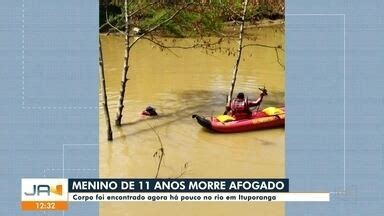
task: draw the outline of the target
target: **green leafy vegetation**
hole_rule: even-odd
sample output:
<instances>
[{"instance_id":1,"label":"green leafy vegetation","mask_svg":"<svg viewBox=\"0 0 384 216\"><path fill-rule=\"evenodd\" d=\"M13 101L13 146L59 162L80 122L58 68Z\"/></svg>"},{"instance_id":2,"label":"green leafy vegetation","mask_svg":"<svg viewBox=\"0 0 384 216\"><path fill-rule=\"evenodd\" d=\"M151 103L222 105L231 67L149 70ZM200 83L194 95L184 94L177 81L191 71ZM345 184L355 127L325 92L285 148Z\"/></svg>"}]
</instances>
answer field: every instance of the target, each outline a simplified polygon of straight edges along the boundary
<instances>
[{"instance_id":1,"label":"green leafy vegetation","mask_svg":"<svg viewBox=\"0 0 384 216\"><path fill-rule=\"evenodd\" d=\"M210 1L190 1L194 3L180 13L170 21L158 28L156 33L168 36L179 37L191 37L204 34L205 35L221 32L226 23L239 21L242 8L242 0L212 0ZM131 18L131 25L145 31L146 30L165 20L179 8L188 1L177 1L165 0L156 2L148 0L143 1L131 1L129 8L130 13L137 12ZM275 2L284 2L280 0L271 1L265 0L260 0L257 5L251 3L246 17L246 21L253 22L266 18L271 19L277 19L285 17L282 6ZM103 1L100 5L100 26L106 22L106 16L111 24L122 30L124 29L124 5L119 1ZM107 31L111 28L106 26L100 31Z\"/></svg>"}]
</instances>

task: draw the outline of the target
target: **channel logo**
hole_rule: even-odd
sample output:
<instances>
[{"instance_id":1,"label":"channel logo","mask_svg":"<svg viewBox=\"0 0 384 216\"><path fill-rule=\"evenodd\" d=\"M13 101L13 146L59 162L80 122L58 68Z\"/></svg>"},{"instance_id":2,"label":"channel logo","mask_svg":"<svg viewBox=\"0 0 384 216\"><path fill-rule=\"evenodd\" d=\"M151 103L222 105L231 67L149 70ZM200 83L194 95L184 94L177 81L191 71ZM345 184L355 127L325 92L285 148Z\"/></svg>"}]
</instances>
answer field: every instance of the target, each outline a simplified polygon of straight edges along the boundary
<instances>
[{"instance_id":1,"label":"channel logo","mask_svg":"<svg viewBox=\"0 0 384 216\"><path fill-rule=\"evenodd\" d=\"M21 206L22 210L45 210L43 211L52 210L67 210L68 192L68 179L61 179L47 178L43 179L35 178L24 178L21 182Z\"/></svg>"},{"instance_id":2,"label":"channel logo","mask_svg":"<svg viewBox=\"0 0 384 216\"><path fill-rule=\"evenodd\" d=\"M49 197L51 193L56 194L60 196L61 196L63 192L62 191L62 187L61 183L60 185L53 186L47 185L42 184L44 185L33 185L33 188L31 192L24 192L24 195L27 196L41 196L39 195L46 193Z\"/></svg>"}]
</instances>

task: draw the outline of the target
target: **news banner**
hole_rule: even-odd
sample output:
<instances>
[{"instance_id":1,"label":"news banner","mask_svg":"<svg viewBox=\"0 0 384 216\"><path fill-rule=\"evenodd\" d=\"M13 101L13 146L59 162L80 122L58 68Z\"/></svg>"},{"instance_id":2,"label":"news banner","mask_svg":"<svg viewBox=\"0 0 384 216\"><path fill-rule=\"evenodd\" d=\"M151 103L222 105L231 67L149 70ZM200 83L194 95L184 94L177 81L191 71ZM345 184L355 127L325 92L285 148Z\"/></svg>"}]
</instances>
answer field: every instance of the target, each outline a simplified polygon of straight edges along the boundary
<instances>
[{"instance_id":1,"label":"news banner","mask_svg":"<svg viewBox=\"0 0 384 216\"><path fill-rule=\"evenodd\" d=\"M281 201L322 201L327 202L331 199L329 193L293 193L289 192L289 179L284 178L258 179L81 179L75 178L63 179L45 178L41 179L35 178L24 178L22 182L21 207L24 210L68 210L68 202L173 202L197 202L202 201L207 202L258 202L262 201L266 202Z\"/></svg>"}]
</instances>

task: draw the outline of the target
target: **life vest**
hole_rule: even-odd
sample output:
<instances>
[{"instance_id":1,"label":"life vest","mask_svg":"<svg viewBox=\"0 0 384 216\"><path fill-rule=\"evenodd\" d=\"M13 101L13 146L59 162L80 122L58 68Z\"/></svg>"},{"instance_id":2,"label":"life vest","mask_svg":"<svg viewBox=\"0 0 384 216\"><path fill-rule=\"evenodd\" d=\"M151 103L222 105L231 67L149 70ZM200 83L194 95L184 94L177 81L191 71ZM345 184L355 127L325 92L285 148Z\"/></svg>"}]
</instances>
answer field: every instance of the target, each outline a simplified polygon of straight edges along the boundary
<instances>
[{"instance_id":1,"label":"life vest","mask_svg":"<svg viewBox=\"0 0 384 216\"><path fill-rule=\"evenodd\" d=\"M238 112L244 112L248 110L248 100L246 99L237 99L237 98L233 100L231 104L231 111L235 113Z\"/></svg>"},{"instance_id":2,"label":"life vest","mask_svg":"<svg viewBox=\"0 0 384 216\"><path fill-rule=\"evenodd\" d=\"M239 99L235 98L231 103L231 115L237 119L237 120L240 119L249 118L249 116L251 113L250 109L249 111L248 99Z\"/></svg>"}]
</instances>

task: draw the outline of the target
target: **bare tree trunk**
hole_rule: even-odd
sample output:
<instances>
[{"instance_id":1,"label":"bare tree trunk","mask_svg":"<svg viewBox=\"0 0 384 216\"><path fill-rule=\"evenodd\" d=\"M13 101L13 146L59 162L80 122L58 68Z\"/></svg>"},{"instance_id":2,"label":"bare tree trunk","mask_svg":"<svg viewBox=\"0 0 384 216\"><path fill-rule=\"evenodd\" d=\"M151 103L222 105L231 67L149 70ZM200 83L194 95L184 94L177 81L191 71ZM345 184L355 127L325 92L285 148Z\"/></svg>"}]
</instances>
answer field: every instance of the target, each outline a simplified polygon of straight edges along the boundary
<instances>
[{"instance_id":1,"label":"bare tree trunk","mask_svg":"<svg viewBox=\"0 0 384 216\"><path fill-rule=\"evenodd\" d=\"M246 11L247 13L248 0L244 0L243 5L243 13L242 13L240 29L238 44L237 57L234 67L232 80L231 83L231 87L227 97L227 106L229 106L233 96L233 93L236 81L238 69L242 53L243 45L243 38L245 21Z\"/></svg>"},{"instance_id":2,"label":"bare tree trunk","mask_svg":"<svg viewBox=\"0 0 384 216\"><path fill-rule=\"evenodd\" d=\"M121 82L120 96L118 102L118 109L115 121L115 125L117 126L121 126L122 114L124 106L124 99L126 86L128 78L129 60L130 47L129 42L129 32L130 26L129 19L128 4L128 0L125 0L125 50L124 63Z\"/></svg>"},{"instance_id":3,"label":"bare tree trunk","mask_svg":"<svg viewBox=\"0 0 384 216\"><path fill-rule=\"evenodd\" d=\"M105 117L107 128L107 137L108 141L114 140L113 139L112 130L110 121L110 117L109 113L107 95L106 91L105 76L104 71L103 58L101 42L100 37L99 38L99 67L100 83L102 92L103 102L102 104L104 108Z\"/></svg>"},{"instance_id":4,"label":"bare tree trunk","mask_svg":"<svg viewBox=\"0 0 384 216\"><path fill-rule=\"evenodd\" d=\"M180 8L168 18L154 26L138 36L137 35L131 43L129 42L130 38L129 34L130 28L130 18L133 14L137 13L135 12L129 14L128 4L128 0L125 0L125 33L124 31L125 39L125 49L124 64L122 73L121 84L120 94L118 102L118 109L115 121L115 125L117 126L121 126L122 116L123 111L124 107L124 101L126 85L128 80L129 60L130 53L130 49L141 39L146 35L150 33L171 20L184 9L190 5L193 3L190 3L184 5L184 6Z\"/></svg>"}]
</instances>

